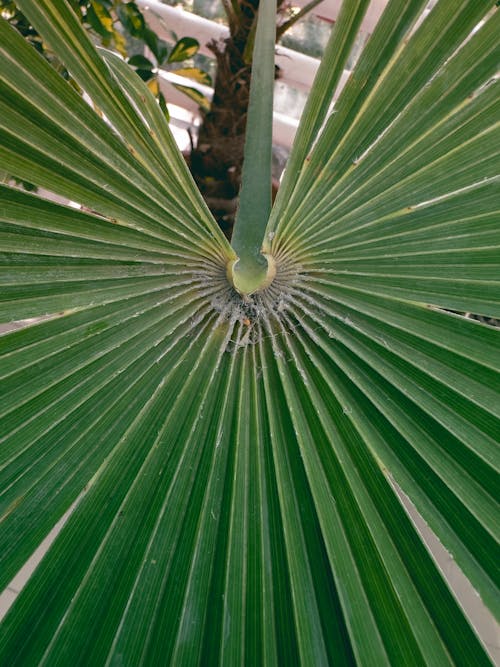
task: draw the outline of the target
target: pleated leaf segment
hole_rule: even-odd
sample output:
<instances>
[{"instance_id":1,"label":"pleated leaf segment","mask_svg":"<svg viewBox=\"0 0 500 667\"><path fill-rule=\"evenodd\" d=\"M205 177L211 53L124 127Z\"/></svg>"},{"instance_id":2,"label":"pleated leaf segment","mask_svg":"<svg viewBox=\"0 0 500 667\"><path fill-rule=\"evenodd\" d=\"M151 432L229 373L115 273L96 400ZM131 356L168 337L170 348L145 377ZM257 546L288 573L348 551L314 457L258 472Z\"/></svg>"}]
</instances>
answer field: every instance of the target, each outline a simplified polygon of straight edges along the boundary
<instances>
[{"instance_id":1,"label":"pleated leaf segment","mask_svg":"<svg viewBox=\"0 0 500 667\"><path fill-rule=\"evenodd\" d=\"M195 186L163 116L146 87L115 54L96 51L65 0L18 0L19 6L93 102L84 101L5 21L0 20L0 164L5 172L80 205L65 206L5 185L0 188L0 321L51 317L0 338L0 584L3 589L70 506L77 506L3 622L0 633L0 665L153 665L315 665L489 665L490 659L397 496L402 488L494 614L499 615L498 476L500 339L497 330L450 311L500 318L499 44L500 18L492 0L438 0L428 12L425 0L390 0L336 104L331 102L369 1L345 0L306 107L275 206L269 207L269 125L258 131L270 109L273 28L261 31L264 79L253 97L242 199L233 248L222 235ZM274 16L274 7L263 0L261 16Z\"/></svg>"}]
</instances>

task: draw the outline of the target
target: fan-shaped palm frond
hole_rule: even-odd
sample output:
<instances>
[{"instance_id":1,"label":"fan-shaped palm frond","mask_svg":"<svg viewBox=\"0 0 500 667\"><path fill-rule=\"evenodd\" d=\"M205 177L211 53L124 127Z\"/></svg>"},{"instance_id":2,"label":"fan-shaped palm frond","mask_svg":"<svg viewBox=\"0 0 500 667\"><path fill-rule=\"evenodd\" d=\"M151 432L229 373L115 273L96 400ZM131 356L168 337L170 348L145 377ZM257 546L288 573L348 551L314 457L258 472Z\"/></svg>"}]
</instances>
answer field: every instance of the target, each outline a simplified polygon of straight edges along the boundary
<instances>
[{"instance_id":1,"label":"fan-shaped palm frond","mask_svg":"<svg viewBox=\"0 0 500 667\"><path fill-rule=\"evenodd\" d=\"M60 315L1 337L0 580L4 588L64 512L77 500L74 512L4 620L0 637L0 665L349 665L488 665L490 661L397 496L395 482L410 498L493 612L498 614L498 546L499 332L446 311L466 311L499 318L499 101L497 81L499 16L490 0L439 0L427 16L423 0L391 0L332 112L330 102L368 2L345 0L308 103L280 192L265 231L263 250L272 256L277 272L270 286L243 297L229 283L226 269L236 258L196 190L162 114L145 85L114 55L97 53L64 0L19 0L20 6L96 106L91 107L13 30L0 19L0 163L5 171L85 206L85 213L3 185L0 190L0 320Z\"/></svg>"}]
</instances>

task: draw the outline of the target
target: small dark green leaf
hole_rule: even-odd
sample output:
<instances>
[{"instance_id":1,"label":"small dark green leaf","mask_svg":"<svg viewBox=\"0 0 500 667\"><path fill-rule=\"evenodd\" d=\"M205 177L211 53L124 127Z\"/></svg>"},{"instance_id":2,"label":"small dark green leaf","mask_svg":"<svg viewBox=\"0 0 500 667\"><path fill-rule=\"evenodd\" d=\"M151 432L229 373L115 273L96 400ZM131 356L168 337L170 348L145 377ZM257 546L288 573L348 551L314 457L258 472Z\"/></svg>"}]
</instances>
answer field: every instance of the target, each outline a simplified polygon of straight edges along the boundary
<instances>
[{"instance_id":1,"label":"small dark green leaf","mask_svg":"<svg viewBox=\"0 0 500 667\"><path fill-rule=\"evenodd\" d=\"M107 28L108 22L104 23L98 15L94 9L93 5L90 5L87 10L86 17L86 21L99 35L105 39L110 37L112 32ZM110 16L111 28L112 26L112 21Z\"/></svg>"},{"instance_id":2,"label":"small dark green leaf","mask_svg":"<svg viewBox=\"0 0 500 667\"><path fill-rule=\"evenodd\" d=\"M142 38L148 47L156 58L159 65L163 63L168 54L168 47L165 41L159 39L156 33L152 30L147 27L145 27L142 34Z\"/></svg>"},{"instance_id":3,"label":"small dark green leaf","mask_svg":"<svg viewBox=\"0 0 500 667\"><path fill-rule=\"evenodd\" d=\"M143 37L146 26L144 18L140 10L134 2L130 2L123 5L118 5L117 10L118 16L124 27L132 37L139 38Z\"/></svg>"},{"instance_id":4,"label":"small dark green leaf","mask_svg":"<svg viewBox=\"0 0 500 667\"><path fill-rule=\"evenodd\" d=\"M145 27L141 36L147 46L158 60L159 48L159 39L155 32L150 29Z\"/></svg>"},{"instance_id":5,"label":"small dark green leaf","mask_svg":"<svg viewBox=\"0 0 500 667\"><path fill-rule=\"evenodd\" d=\"M175 45L172 50L168 59L168 63L176 62L180 62L192 57L199 51L199 43L196 39L188 37L182 37Z\"/></svg>"},{"instance_id":6,"label":"small dark green leaf","mask_svg":"<svg viewBox=\"0 0 500 667\"><path fill-rule=\"evenodd\" d=\"M147 58L143 55L137 54L128 59L128 64L136 68L151 70L154 68L154 64Z\"/></svg>"},{"instance_id":7,"label":"small dark green leaf","mask_svg":"<svg viewBox=\"0 0 500 667\"><path fill-rule=\"evenodd\" d=\"M154 73L150 70L148 69L140 68L136 70L136 73L140 76L142 80L146 82L148 81L154 77Z\"/></svg>"},{"instance_id":8,"label":"small dark green leaf","mask_svg":"<svg viewBox=\"0 0 500 667\"><path fill-rule=\"evenodd\" d=\"M91 6L93 9L100 22L106 31L110 33L113 31L113 19L110 13L106 7L102 3L97 0L91 0Z\"/></svg>"},{"instance_id":9,"label":"small dark green leaf","mask_svg":"<svg viewBox=\"0 0 500 667\"><path fill-rule=\"evenodd\" d=\"M159 44L157 58L159 65L163 64L167 58L168 54L168 48L167 43L162 40L158 40Z\"/></svg>"}]
</instances>

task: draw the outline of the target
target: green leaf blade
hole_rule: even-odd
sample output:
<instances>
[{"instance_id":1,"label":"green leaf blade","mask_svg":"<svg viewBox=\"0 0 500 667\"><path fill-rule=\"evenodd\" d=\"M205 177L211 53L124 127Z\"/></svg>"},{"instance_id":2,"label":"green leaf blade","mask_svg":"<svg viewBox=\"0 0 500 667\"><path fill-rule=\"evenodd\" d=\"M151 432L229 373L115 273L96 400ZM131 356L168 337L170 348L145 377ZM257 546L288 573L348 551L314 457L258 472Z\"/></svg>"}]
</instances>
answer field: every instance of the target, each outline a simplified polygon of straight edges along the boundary
<instances>
[{"instance_id":1,"label":"green leaf blade","mask_svg":"<svg viewBox=\"0 0 500 667\"><path fill-rule=\"evenodd\" d=\"M78 74L112 124L108 125L0 21L1 166L91 208L87 213L2 185L0 189L0 320L47 315L51 318L0 337L0 579L4 587L68 509L74 511L2 623L0 664L203 664L487 665L493 663L400 498L405 493L494 615L498 615L498 473L500 345L498 329L444 310L471 310L476 316L498 313L498 85L491 80L497 51L498 15L487 2L441 0L412 34L422 3L418 0L392 0L317 142L321 116L306 112L304 143L312 159L289 175L272 218L277 233L268 239L277 274L266 288L243 299L229 284L225 265L236 258L198 195L155 100L125 62L108 52L97 54L62 0L20 1ZM347 2L338 27L339 52L329 51L322 69L331 87L312 96L324 112L366 3Z\"/></svg>"}]
</instances>

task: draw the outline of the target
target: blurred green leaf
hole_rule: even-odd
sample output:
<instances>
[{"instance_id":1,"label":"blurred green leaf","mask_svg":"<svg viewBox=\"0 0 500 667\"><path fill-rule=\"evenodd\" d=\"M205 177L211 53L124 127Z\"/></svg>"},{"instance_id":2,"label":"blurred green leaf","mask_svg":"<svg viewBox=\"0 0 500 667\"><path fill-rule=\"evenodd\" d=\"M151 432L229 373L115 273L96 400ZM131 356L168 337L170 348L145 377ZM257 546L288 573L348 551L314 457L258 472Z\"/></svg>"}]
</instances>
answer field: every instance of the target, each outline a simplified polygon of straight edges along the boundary
<instances>
[{"instance_id":1,"label":"blurred green leaf","mask_svg":"<svg viewBox=\"0 0 500 667\"><path fill-rule=\"evenodd\" d=\"M96 13L92 5L87 8L85 20L101 37L109 39L111 35L110 31L106 27Z\"/></svg>"},{"instance_id":2,"label":"blurred green leaf","mask_svg":"<svg viewBox=\"0 0 500 667\"><path fill-rule=\"evenodd\" d=\"M103 29L107 33L113 33L113 20L108 10L104 7L102 3L95 0L91 0L91 4L87 12L87 19L89 15L89 11L94 12Z\"/></svg>"},{"instance_id":3,"label":"blurred green leaf","mask_svg":"<svg viewBox=\"0 0 500 667\"><path fill-rule=\"evenodd\" d=\"M187 68L182 68L173 70L174 74L188 78L193 80L203 85L212 86L212 79L208 73L198 68L192 67Z\"/></svg>"},{"instance_id":4,"label":"blurred green leaf","mask_svg":"<svg viewBox=\"0 0 500 667\"><path fill-rule=\"evenodd\" d=\"M128 64L134 67L145 69L152 70L154 67L153 63L147 58L143 55L137 54L128 59Z\"/></svg>"},{"instance_id":5,"label":"blurred green leaf","mask_svg":"<svg viewBox=\"0 0 500 667\"><path fill-rule=\"evenodd\" d=\"M208 112L210 108L210 102L201 92L194 88L176 83L172 85L177 89L183 93L188 97L196 102L200 108Z\"/></svg>"},{"instance_id":6,"label":"blurred green leaf","mask_svg":"<svg viewBox=\"0 0 500 667\"><path fill-rule=\"evenodd\" d=\"M128 2L126 3L117 5L116 10L121 22L130 35L136 38L142 38L146 27L145 21L142 13L135 2Z\"/></svg>"},{"instance_id":7,"label":"blurred green leaf","mask_svg":"<svg viewBox=\"0 0 500 667\"><path fill-rule=\"evenodd\" d=\"M143 81L147 82L151 80L151 79L155 77L155 73L148 69L137 68L139 69L135 70L138 75Z\"/></svg>"},{"instance_id":8,"label":"blurred green leaf","mask_svg":"<svg viewBox=\"0 0 500 667\"><path fill-rule=\"evenodd\" d=\"M142 38L146 44L155 56L159 65L163 64L168 54L168 47L165 41L159 39L156 33L150 29L146 27L142 34Z\"/></svg>"},{"instance_id":9,"label":"blurred green leaf","mask_svg":"<svg viewBox=\"0 0 500 667\"><path fill-rule=\"evenodd\" d=\"M181 62L190 58L198 52L199 48L199 43L196 39L188 37L183 37L175 44L168 58L168 63Z\"/></svg>"}]
</instances>

